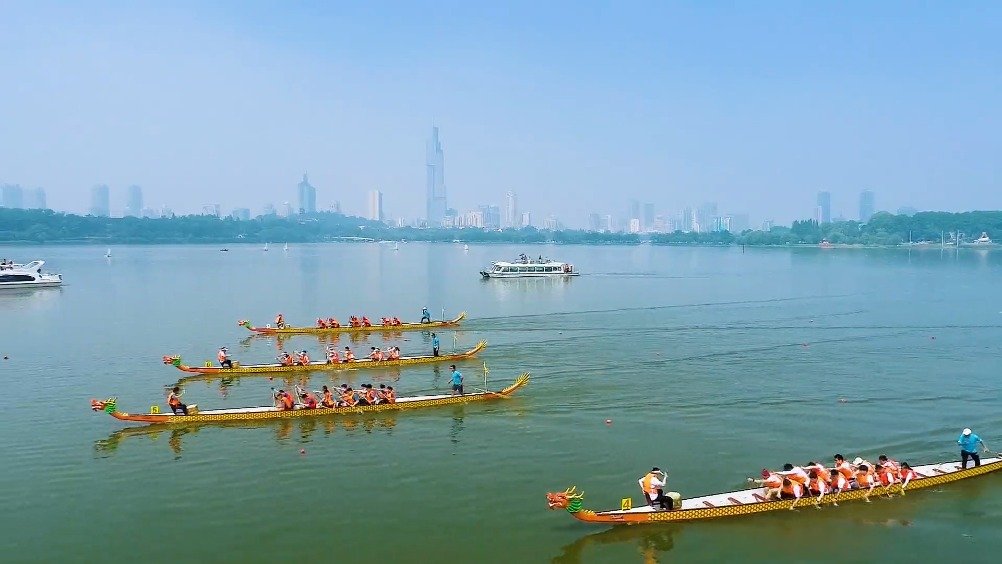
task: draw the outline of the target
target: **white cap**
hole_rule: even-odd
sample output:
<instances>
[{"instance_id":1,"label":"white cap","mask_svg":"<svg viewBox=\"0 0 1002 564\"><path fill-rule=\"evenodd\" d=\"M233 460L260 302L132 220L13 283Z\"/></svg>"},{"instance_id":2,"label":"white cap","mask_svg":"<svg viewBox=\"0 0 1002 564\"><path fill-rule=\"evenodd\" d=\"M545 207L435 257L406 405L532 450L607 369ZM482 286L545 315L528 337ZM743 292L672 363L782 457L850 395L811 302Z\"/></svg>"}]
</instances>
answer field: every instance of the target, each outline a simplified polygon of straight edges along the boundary
<instances>
[{"instance_id":1,"label":"white cap","mask_svg":"<svg viewBox=\"0 0 1002 564\"><path fill-rule=\"evenodd\" d=\"M970 435L972 432L970 428L965 428L964 430L963 428L962 434L966 436L966 435Z\"/></svg>"},{"instance_id":2,"label":"white cap","mask_svg":"<svg viewBox=\"0 0 1002 564\"><path fill-rule=\"evenodd\" d=\"M852 464L857 465L858 465L864 462L860 457L858 457L853 460Z\"/></svg>"}]
</instances>

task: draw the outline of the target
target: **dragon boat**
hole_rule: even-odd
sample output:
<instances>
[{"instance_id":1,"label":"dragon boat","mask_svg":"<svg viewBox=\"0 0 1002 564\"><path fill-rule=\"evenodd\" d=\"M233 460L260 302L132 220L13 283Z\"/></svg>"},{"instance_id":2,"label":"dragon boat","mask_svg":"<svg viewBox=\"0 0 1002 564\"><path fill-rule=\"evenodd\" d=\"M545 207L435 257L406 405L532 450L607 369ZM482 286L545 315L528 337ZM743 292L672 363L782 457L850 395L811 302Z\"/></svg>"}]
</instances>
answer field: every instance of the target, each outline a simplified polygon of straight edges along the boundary
<instances>
[{"instance_id":1,"label":"dragon boat","mask_svg":"<svg viewBox=\"0 0 1002 564\"><path fill-rule=\"evenodd\" d=\"M200 411L195 404L188 405L189 415L176 415L169 413L159 413L159 406L153 406L149 413L128 413L117 410L117 398L90 401L92 410L105 412L117 419L124 421L162 425L176 425L271 420L358 414L378 412L391 412L504 399L511 397L516 391L529 383L529 373L523 373L515 379L513 383L498 391L484 391L462 395L441 394L398 398L396 402L364 406L308 409L298 405L293 410L283 410L270 406L224 409Z\"/></svg>"},{"instance_id":2,"label":"dragon boat","mask_svg":"<svg viewBox=\"0 0 1002 564\"><path fill-rule=\"evenodd\" d=\"M550 509L565 509L574 518L587 523L615 525L626 524L649 524L692 521L733 517L811 506L837 505L843 502L866 500L870 497L905 495L905 491L933 487L1002 470L1002 457L982 459L981 466L962 469L958 461L912 467L917 475L904 489L899 483L887 487L879 486L870 493L865 489L854 489L824 496L819 499L806 496L798 500L790 499L768 500L764 497L762 488L757 488L709 495L683 500L679 508L671 510L655 509L648 505L633 507L631 498L624 498L619 510L595 511L583 508L584 493L572 487L560 492L547 493L547 502Z\"/></svg>"},{"instance_id":3,"label":"dragon boat","mask_svg":"<svg viewBox=\"0 0 1002 564\"><path fill-rule=\"evenodd\" d=\"M458 326L466 317L465 311L450 320L431 321L426 323L414 322L402 323L398 325L384 325L324 327L290 326L280 328L274 327L256 327L246 320L239 320L238 325L246 328L253 333L260 335L322 334L362 333L415 331L440 329Z\"/></svg>"},{"instance_id":4,"label":"dragon boat","mask_svg":"<svg viewBox=\"0 0 1002 564\"><path fill-rule=\"evenodd\" d=\"M387 360L375 361L367 358L359 359L350 362L330 363L319 361L303 365L284 365L277 363L249 365L243 365L234 360L232 368L216 366L207 361L204 366L191 366L183 364L180 356L163 356L163 364L174 366L184 372L207 375L222 376L259 373L264 374L293 372L326 371L390 368L406 366L460 361L474 357L487 346L487 341L480 341L471 349L464 352L449 354L405 357L395 360Z\"/></svg>"}]
</instances>

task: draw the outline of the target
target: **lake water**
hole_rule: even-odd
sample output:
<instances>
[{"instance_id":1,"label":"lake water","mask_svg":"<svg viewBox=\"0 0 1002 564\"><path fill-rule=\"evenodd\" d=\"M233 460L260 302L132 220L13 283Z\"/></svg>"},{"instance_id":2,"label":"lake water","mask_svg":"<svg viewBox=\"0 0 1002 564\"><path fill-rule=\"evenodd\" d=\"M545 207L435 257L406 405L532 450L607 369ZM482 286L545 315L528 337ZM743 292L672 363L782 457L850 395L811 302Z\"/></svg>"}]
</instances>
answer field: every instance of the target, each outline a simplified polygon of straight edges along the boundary
<instances>
[{"instance_id":1,"label":"lake water","mask_svg":"<svg viewBox=\"0 0 1002 564\"><path fill-rule=\"evenodd\" d=\"M63 289L0 293L0 376L7 394L0 406L0 442L5 449L0 546L5 560L82 561L117 559L168 560L464 562L845 561L997 561L1002 550L1002 475L993 475L893 499L703 523L611 529L586 525L545 507L545 493L577 484L589 509L617 508L622 497L641 500L636 480L653 465L669 468L670 488L691 496L737 488L762 468L829 458L836 452L873 458L882 453L917 464L955 458L958 431L970 425L994 448L1002 450L999 380L1002 363L1002 251L940 251L545 246L482 246L365 243L297 246L265 252L253 246L121 246L106 261L103 246L0 247L0 257L44 260L67 281ZM119 409L138 412L163 401L163 389L181 374L159 360L165 353L202 363L224 344L243 363L273 359L277 344L270 338L250 338L237 319L266 324L281 310L290 323L309 323L320 314L418 317L422 306L451 315L466 309L471 317L459 332L442 333L443 349L468 348L481 338L490 343L480 358L460 366L469 384L479 381L486 360L494 388L529 370L532 383L511 401L383 415L147 431L89 410L89 399L119 396ZM572 280L481 280L477 272L492 259L513 257L523 251L572 262L585 274ZM200 382L187 385L184 398L205 408L265 405L277 380L249 377L226 383ZM415 367L404 371L312 376L311 385L392 381L402 395L448 388L447 368ZM392 340L406 355L428 352L428 335L412 332ZM320 356L321 342L304 335L284 344ZM384 344L379 336L344 344Z\"/></svg>"}]
</instances>

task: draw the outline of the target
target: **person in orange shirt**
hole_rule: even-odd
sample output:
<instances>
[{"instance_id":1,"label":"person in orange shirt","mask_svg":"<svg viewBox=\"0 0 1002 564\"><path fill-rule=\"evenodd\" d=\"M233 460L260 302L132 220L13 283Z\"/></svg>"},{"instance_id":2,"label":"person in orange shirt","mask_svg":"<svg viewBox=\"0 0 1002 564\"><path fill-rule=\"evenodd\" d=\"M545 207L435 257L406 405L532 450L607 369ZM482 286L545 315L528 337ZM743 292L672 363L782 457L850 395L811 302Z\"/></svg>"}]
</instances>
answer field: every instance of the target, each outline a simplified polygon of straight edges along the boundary
<instances>
[{"instance_id":1,"label":"person in orange shirt","mask_svg":"<svg viewBox=\"0 0 1002 564\"><path fill-rule=\"evenodd\" d=\"M866 464L860 464L857 468L855 475L856 482L860 490L861 489L867 489L867 491L864 495L865 502L870 502L869 498L878 483L872 469Z\"/></svg>"},{"instance_id":2,"label":"person in orange shirt","mask_svg":"<svg viewBox=\"0 0 1002 564\"><path fill-rule=\"evenodd\" d=\"M290 411L295 409L295 403L292 395L280 389L275 395L276 406L281 410Z\"/></svg>"},{"instance_id":3,"label":"person in orange shirt","mask_svg":"<svg viewBox=\"0 0 1002 564\"><path fill-rule=\"evenodd\" d=\"M338 328L341 326L340 325L337 319L333 317L329 317L327 321L327 324L329 328Z\"/></svg>"},{"instance_id":4,"label":"person in orange shirt","mask_svg":"<svg viewBox=\"0 0 1002 564\"><path fill-rule=\"evenodd\" d=\"M911 480L919 478L918 474L913 470L907 462L902 462L900 465L899 475L901 482L901 495L905 495L904 490Z\"/></svg>"},{"instance_id":5,"label":"person in orange shirt","mask_svg":"<svg viewBox=\"0 0 1002 564\"><path fill-rule=\"evenodd\" d=\"M317 318L316 323L316 327L319 328L326 328L328 327L326 321L322 318Z\"/></svg>"},{"instance_id":6,"label":"person in orange shirt","mask_svg":"<svg viewBox=\"0 0 1002 564\"><path fill-rule=\"evenodd\" d=\"M337 405L333 399L332 393L325 384L322 388L323 399L321 401L321 405L325 408L333 408Z\"/></svg>"},{"instance_id":7,"label":"person in orange shirt","mask_svg":"<svg viewBox=\"0 0 1002 564\"><path fill-rule=\"evenodd\" d=\"M381 350L375 347L371 347L371 351L369 357L372 361L383 361L383 355Z\"/></svg>"},{"instance_id":8,"label":"person in orange shirt","mask_svg":"<svg viewBox=\"0 0 1002 564\"><path fill-rule=\"evenodd\" d=\"M312 362L306 350L302 350L298 355L296 363L303 366L307 366Z\"/></svg>"},{"instance_id":9,"label":"person in orange shirt","mask_svg":"<svg viewBox=\"0 0 1002 564\"><path fill-rule=\"evenodd\" d=\"M762 486L764 490L764 496L766 500L781 499L783 480L782 476L767 469L763 468L761 472L761 479L748 478L748 482L757 484Z\"/></svg>"},{"instance_id":10,"label":"person in orange shirt","mask_svg":"<svg viewBox=\"0 0 1002 564\"><path fill-rule=\"evenodd\" d=\"M835 471L837 472L846 480L846 490L852 487L852 482L855 476L855 468L845 460L842 454L834 454Z\"/></svg>"},{"instance_id":11,"label":"person in orange shirt","mask_svg":"<svg viewBox=\"0 0 1002 564\"><path fill-rule=\"evenodd\" d=\"M294 358L287 352L283 351L278 358L282 366L294 366L295 362Z\"/></svg>"},{"instance_id":12,"label":"person in orange shirt","mask_svg":"<svg viewBox=\"0 0 1002 564\"><path fill-rule=\"evenodd\" d=\"M394 388L391 386L387 386L386 391L383 393L384 397L385 403L389 403L391 404L396 403L396 396Z\"/></svg>"},{"instance_id":13,"label":"person in orange shirt","mask_svg":"<svg viewBox=\"0 0 1002 564\"><path fill-rule=\"evenodd\" d=\"M282 313L278 313L275 319L275 322L276 328L282 329L286 327L285 326L284 316Z\"/></svg>"},{"instance_id":14,"label":"person in orange shirt","mask_svg":"<svg viewBox=\"0 0 1002 564\"><path fill-rule=\"evenodd\" d=\"M341 360L337 350L334 346L330 346L327 350L327 364L340 364Z\"/></svg>"},{"instance_id":15,"label":"person in orange shirt","mask_svg":"<svg viewBox=\"0 0 1002 564\"><path fill-rule=\"evenodd\" d=\"M355 358L354 354L348 346L345 347L344 356L344 362L354 362Z\"/></svg>"}]
</instances>

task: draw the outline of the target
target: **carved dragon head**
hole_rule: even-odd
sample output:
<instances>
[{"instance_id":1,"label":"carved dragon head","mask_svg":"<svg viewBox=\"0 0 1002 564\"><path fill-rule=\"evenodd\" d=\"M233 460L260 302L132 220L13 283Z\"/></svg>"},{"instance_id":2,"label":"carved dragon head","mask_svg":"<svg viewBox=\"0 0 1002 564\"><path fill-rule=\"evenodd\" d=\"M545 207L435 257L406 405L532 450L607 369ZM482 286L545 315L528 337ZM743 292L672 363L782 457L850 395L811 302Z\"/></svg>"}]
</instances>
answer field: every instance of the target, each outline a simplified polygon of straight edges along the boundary
<instances>
[{"instance_id":1,"label":"carved dragon head","mask_svg":"<svg viewBox=\"0 0 1002 564\"><path fill-rule=\"evenodd\" d=\"M553 492L547 493L547 502L549 509L565 509L569 512L575 512L580 511L584 492L576 492L576 486L573 486L562 492Z\"/></svg>"},{"instance_id":2,"label":"carved dragon head","mask_svg":"<svg viewBox=\"0 0 1002 564\"><path fill-rule=\"evenodd\" d=\"M166 355L162 357L162 360L165 365L169 365L180 366L181 361L181 357L176 355L172 356Z\"/></svg>"}]
</instances>

